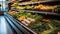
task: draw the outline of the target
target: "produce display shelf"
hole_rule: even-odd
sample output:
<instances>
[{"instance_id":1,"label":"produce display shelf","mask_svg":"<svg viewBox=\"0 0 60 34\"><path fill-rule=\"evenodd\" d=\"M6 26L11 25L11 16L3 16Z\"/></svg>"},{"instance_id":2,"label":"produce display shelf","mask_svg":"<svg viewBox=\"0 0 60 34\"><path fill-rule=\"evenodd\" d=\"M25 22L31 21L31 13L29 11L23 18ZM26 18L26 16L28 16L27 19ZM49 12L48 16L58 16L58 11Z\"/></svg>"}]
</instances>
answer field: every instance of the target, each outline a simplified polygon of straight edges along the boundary
<instances>
[{"instance_id":1,"label":"produce display shelf","mask_svg":"<svg viewBox=\"0 0 60 34\"><path fill-rule=\"evenodd\" d=\"M60 1L60 0L44 0L46 1L42 1L32 2L30 1L26 2L26 4L23 2L18 4L21 5L26 5L31 4L42 3L47 3L45 2L49 3L47 2L53 2Z\"/></svg>"},{"instance_id":2,"label":"produce display shelf","mask_svg":"<svg viewBox=\"0 0 60 34\"><path fill-rule=\"evenodd\" d=\"M23 33L25 34L30 34L31 33L31 34L39 34L39 33L42 33L39 31L39 32L36 32L36 31L20 22L19 20L14 18L14 17L7 13L7 17L9 17L9 19L13 22L15 26ZM56 13L51 11L51 12L47 12L47 11L35 11L35 10L20 10L25 12L29 12L33 14L35 14L35 13L39 15L42 15L45 16L45 19L47 15L48 18L47 19L51 18L50 19L56 18L56 19L58 18L58 19L60 19L59 17L60 17L60 14L59 13ZM33 5L34 4L46 3L46 4L50 2L51 5L51 2L57 2L57 1L60 1L60 0L47 0L47 1L38 1L38 2L31 2L31 1L26 2L26 4L23 2L22 3L19 3L19 5L18 6L22 5L21 6L30 5L30 4ZM24 27L26 30L23 29L20 26ZM56 18L56 16L58 17ZM53 18L50 17L53 17ZM48 15L50 15L48 16ZM55 5L55 4L54 4ZM19 10L18 10L19 11ZM41 29L40 29L41 30ZM24 31L23 30L24 30ZM27 31L26 31L27 30ZM18 34L19 34L19 33Z\"/></svg>"},{"instance_id":3,"label":"produce display shelf","mask_svg":"<svg viewBox=\"0 0 60 34\"><path fill-rule=\"evenodd\" d=\"M30 28L26 26L16 19L10 15L8 14L10 17L14 19L14 21L18 22L17 23L21 25L26 29L34 34L39 34ZM30 10L26 11L27 10L21 10L23 11L35 13L37 13L41 14L41 11L40 13L35 11L28 11ZM43 12L43 14L44 14L44 13Z\"/></svg>"}]
</instances>

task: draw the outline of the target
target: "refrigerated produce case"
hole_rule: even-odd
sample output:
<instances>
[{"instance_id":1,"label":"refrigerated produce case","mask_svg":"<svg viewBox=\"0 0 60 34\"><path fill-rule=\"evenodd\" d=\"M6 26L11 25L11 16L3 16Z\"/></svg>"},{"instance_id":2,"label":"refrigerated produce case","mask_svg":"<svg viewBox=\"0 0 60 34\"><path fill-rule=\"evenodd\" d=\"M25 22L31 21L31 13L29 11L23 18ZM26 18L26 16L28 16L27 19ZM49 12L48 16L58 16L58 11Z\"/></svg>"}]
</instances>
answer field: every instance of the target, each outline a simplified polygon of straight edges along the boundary
<instances>
[{"instance_id":1,"label":"refrigerated produce case","mask_svg":"<svg viewBox=\"0 0 60 34\"><path fill-rule=\"evenodd\" d=\"M49 2L47 1L32 2L32 3L28 3L27 1L26 4L24 4L24 1L21 2L21 3L17 3L18 5L17 6L12 6L13 8L10 7L11 9L9 9L9 11L5 15L8 16L6 17L7 20L7 17L13 22L13 24L15 24L16 27L21 30L22 32L24 32L24 34L26 33L26 34L57 34L58 32L60 32L59 28L60 28L60 14L59 13L60 10L59 9L60 9L60 7L58 7L58 6L60 6L60 1L49 1ZM53 12L52 11L51 12L47 12L51 10L46 11L46 10L42 10L40 9L40 10L38 10L39 8L38 9L32 9L33 8L33 6L35 7L35 6L37 6L41 4L44 6L44 5L47 5L49 8L51 6L57 5L57 9L56 10L57 12L54 12L55 11L55 8ZM19 27L20 25L25 28L25 30L27 30L27 32L24 31ZM30 21L28 21L29 19L32 19L32 21L33 23L30 22ZM26 9L26 7L25 7L27 5L27 7L30 7L29 9ZM35 20L33 19L38 18L38 19L36 20L36 23ZM25 23L29 22L29 24L25 24ZM16 8L18 6L18 7L20 7L19 9L18 8ZM36 17L34 18L34 16ZM34 5L32 6L32 5ZM31 7L32 6L32 8ZM21 8L23 8L21 9ZM41 18L39 19L39 18ZM20 1L19 1L20 2ZM20 6L21 6L21 7ZM28 19L28 20L27 20ZM41 19L41 20L40 20ZM19 33L19 32L18 33Z\"/></svg>"}]
</instances>

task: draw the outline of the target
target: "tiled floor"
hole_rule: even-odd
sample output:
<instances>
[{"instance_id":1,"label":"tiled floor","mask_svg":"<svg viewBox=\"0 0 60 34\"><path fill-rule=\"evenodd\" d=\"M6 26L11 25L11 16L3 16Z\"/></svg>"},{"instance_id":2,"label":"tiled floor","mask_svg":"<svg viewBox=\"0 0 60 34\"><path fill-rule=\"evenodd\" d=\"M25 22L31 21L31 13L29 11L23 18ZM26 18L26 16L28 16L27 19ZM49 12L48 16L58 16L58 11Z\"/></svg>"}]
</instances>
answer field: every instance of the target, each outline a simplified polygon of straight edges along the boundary
<instances>
[{"instance_id":1,"label":"tiled floor","mask_svg":"<svg viewBox=\"0 0 60 34\"><path fill-rule=\"evenodd\" d=\"M3 17L5 16L0 16L0 34L7 34L6 22L5 18Z\"/></svg>"}]
</instances>

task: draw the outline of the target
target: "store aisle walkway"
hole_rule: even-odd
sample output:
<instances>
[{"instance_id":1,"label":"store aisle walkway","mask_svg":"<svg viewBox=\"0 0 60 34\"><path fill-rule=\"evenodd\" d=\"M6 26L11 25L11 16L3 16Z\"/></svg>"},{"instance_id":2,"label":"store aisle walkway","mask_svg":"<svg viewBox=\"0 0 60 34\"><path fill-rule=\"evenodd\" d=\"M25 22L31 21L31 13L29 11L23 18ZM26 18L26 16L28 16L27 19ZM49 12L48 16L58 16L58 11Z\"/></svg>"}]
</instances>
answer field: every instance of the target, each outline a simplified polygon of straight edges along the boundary
<instances>
[{"instance_id":1,"label":"store aisle walkway","mask_svg":"<svg viewBox=\"0 0 60 34\"><path fill-rule=\"evenodd\" d=\"M7 34L6 22L5 18L3 17L5 16L0 16L0 34Z\"/></svg>"}]
</instances>

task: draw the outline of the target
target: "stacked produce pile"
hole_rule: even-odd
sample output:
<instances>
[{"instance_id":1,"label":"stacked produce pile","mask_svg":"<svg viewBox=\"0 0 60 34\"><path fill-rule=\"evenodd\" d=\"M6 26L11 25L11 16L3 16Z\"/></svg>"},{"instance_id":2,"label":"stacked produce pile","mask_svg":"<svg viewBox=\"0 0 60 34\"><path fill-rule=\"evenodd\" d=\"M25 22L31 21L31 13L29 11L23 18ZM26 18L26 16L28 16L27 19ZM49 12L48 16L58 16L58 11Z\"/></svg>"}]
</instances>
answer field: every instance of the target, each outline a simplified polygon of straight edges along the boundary
<instances>
[{"instance_id":1,"label":"stacked produce pile","mask_svg":"<svg viewBox=\"0 0 60 34\"><path fill-rule=\"evenodd\" d=\"M58 5L56 9L55 7L55 12L58 13L60 13L60 5Z\"/></svg>"},{"instance_id":2,"label":"stacked produce pile","mask_svg":"<svg viewBox=\"0 0 60 34\"><path fill-rule=\"evenodd\" d=\"M22 11L20 11L14 14L12 14L13 17L19 21L20 21L20 23L24 24L26 26L36 32L40 34L57 34L57 32L60 32L60 21L55 19L53 19L43 18L46 16L39 15L35 13L33 13ZM9 11L8 13L11 15L11 13ZM11 12L13 12L12 10Z\"/></svg>"},{"instance_id":3,"label":"stacked produce pile","mask_svg":"<svg viewBox=\"0 0 60 34\"><path fill-rule=\"evenodd\" d=\"M21 10L32 10L36 11L34 10L40 11L51 12L56 13L54 12L59 13L60 13L59 9L60 10L59 6L60 8L60 5L53 5L55 6L49 5L45 5L41 4L37 5L18 5L21 3L17 2L11 5L11 9L15 8ZM24 2L24 4L25 4L25 3Z\"/></svg>"},{"instance_id":4,"label":"stacked produce pile","mask_svg":"<svg viewBox=\"0 0 60 34\"><path fill-rule=\"evenodd\" d=\"M15 18L22 22L22 23L25 22L27 23L25 25L27 26L32 23L35 23L35 21L43 19L42 18L42 16L38 16L37 14L33 15L31 13L25 12L21 11L23 12L19 12L14 15L13 14L14 18Z\"/></svg>"},{"instance_id":5,"label":"stacked produce pile","mask_svg":"<svg viewBox=\"0 0 60 34\"><path fill-rule=\"evenodd\" d=\"M54 12L54 10L57 6L56 5L54 6L42 5L37 5L39 6L35 6L34 9L42 10L46 11L50 11L49 10Z\"/></svg>"},{"instance_id":6,"label":"stacked produce pile","mask_svg":"<svg viewBox=\"0 0 60 34\"><path fill-rule=\"evenodd\" d=\"M27 5L23 6L19 5L20 3L21 2L16 2L11 5L11 9L15 8L20 10L21 9L30 9L34 7L34 6ZM24 4L25 4L25 3L24 2Z\"/></svg>"},{"instance_id":7,"label":"stacked produce pile","mask_svg":"<svg viewBox=\"0 0 60 34\"><path fill-rule=\"evenodd\" d=\"M46 11L50 12L54 12L52 13L56 12L54 13L60 13L60 5L49 6L47 5L37 5L39 6L35 6L34 9L37 10L35 9L40 10L42 10L48 12Z\"/></svg>"}]
</instances>

